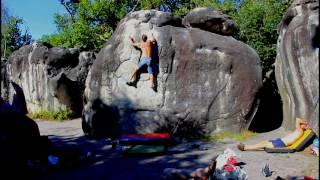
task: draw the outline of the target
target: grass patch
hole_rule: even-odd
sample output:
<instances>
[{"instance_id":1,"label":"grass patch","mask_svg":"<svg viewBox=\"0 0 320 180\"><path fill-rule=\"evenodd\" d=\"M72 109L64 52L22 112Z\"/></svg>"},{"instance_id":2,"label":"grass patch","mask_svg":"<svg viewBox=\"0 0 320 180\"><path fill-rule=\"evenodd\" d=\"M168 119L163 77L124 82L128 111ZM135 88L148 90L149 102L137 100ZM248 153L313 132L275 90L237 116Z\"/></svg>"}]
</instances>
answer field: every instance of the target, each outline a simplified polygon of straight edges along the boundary
<instances>
[{"instance_id":1,"label":"grass patch","mask_svg":"<svg viewBox=\"0 0 320 180\"><path fill-rule=\"evenodd\" d=\"M255 136L256 134L255 132L249 131L245 130L247 131L242 131L239 133L234 133L220 132L210 136L204 138L207 140L210 141L217 141L222 140L227 138L234 139L239 141L243 141Z\"/></svg>"},{"instance_id":2,"label":"grass patch","mask_svg":"<svg viewBox=\"0 0 320 180\"><path fill-rule=\"evenodd\" d=\"M56 120L61 121L69 119L72 117L72 112L69 110L52 111L40 110L41 111L29 113L28 116L29 117L33 119L39 119L52 120Z\"/></svg>"}]
</instances>

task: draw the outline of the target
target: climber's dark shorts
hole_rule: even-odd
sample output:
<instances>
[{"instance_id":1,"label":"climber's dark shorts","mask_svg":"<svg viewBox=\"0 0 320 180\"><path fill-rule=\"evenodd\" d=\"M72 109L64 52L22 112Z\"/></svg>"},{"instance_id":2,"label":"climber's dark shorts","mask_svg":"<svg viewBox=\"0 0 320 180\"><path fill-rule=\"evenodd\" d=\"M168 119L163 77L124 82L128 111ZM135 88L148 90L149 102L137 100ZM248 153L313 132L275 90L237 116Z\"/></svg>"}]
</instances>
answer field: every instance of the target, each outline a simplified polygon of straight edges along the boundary
<instances>
[{"instance_id":1,"label":"climber's dark shorts","mask_svg":"<svg viewBox=\"0 0 320 180\"><path fill-rule=\"evenodd\" d=\"M156 73L156 68L150 57L142 57L139 63L138 64L138 70L139 70L144 66L146 65L147 66L147 70L149 74L153 74Z\"/></svg>"},{"instance_id":2,"label":"climber's dark shorts","mask_svg":"<svg viewBox=\"0 0 320 180\"><path fill-rule=\"evenodd\" d=\"M268 141L271 142L275 148L279 148L284 147L286 146L283 141L279 138L276 139Z\"/></svg>"}]
</instances>

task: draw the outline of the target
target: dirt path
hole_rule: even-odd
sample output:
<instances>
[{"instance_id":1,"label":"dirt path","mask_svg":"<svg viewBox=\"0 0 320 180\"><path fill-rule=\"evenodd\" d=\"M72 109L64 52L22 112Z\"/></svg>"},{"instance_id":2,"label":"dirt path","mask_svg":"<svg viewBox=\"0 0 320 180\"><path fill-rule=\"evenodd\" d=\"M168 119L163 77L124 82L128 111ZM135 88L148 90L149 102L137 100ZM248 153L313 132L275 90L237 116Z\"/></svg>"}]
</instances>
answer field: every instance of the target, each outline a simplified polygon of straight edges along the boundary
<instances>
[{"instance_id":1,"label":"dirt path","mask_svg":"<svg viewBox=\"0 0 320 180\"><path fill-rule=\"evenodd\" d=\"M106 140L93 141L86 139L83 135L81 128L81 119L76 119L69 121L62 122L44 121L36 121L40 129L41 135L48 135L50 140L57 146L64 148L69 147L80 149L83 154L92 153L94 158L91 163L87 163L82 165L65 169L58 169L42 175L39 179L75 179L79 180L92 179L102 179L106 180L110 179L121 180L153 180L162 179L162 173L165 168L175 168L194 169L200 167L205 167L213 157L226 148L232 149L240 156L239 160L245 163L244 168L248 175L249 179L259 180L260 179L274 179L278 176L284 177L289 176L299 176L310 175L320 179L318 174L319 168L318 157L302 153L284 154L269 154L265 152L241 152L236 149L237 140L227 139L221 142L187 142L179 144L169 148L166 154L158 156L140 157L132 157L122 156L121 153L111 149L110 141ZM284 135L285 131L281 128L271 132L259 134L245 143L252 143ZM261 170L265 163L269 163L270 169L274 172L271 177L266 178L262 176ZM207 148L207 150L191 148L194 143L200 144L200 148Z\"/></svg>"}]
</instances>

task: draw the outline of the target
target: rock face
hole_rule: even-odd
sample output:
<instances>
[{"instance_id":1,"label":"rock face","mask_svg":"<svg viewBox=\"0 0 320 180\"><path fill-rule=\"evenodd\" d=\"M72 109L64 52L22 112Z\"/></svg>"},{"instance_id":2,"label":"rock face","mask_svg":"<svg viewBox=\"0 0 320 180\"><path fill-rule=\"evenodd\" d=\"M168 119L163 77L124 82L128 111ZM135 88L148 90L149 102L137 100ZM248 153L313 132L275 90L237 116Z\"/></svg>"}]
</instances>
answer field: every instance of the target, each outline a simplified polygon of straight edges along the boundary
<instances>
[{"instance_id":1,"label":"rock face","mask_svg":"<svg viewBox=\"0 0 320 180\"><path fill-rule=\"evenodd\" d=\"M93 53L89 52L81 52L77 49L67 49L60 47L51 47L50 45L39 42L36 42L31 45L27 45L14 52L9 58L7 69L10 80L18 84L24 92L29 112L36 112L40 110L55 111L70 109L75 116L80 116L82 111L83 103L82 95L84 90L84 84L89 68L93 61L94 57ZM11 98L14 90L10 90L10 96Z\"/></svg>"},{"instance_id":2,"label":"rock face","mask_svg":"<svg viewBox=\"0 0 320 180\"><path fill-rule=\"evenodd\" d=\"M283 104L283 127L290 129L294 129L295 117L299 117L306 118L314 130L315 129L318 133L319 121L319 38L319 0L295 0L288 10L281 23L279 31L280 33L279 37L276 64L276 78Z\"/></svg>"},{"instance_id":3,"label":"rock face","mask_svg":"<svg viewBox=\"0 0 320 180\"><path fill-rule=\"evenodd\" d=\"M83 128L85 133L90 136L111 135L118 132L141 133L148 133L166 130L183 136L201 134L207 134L220 131L238 132L242 128L247 128L257 106L256 101L256 95L262 84L261 70L259 58L255 51L245 44L230 37L223 36L198 29L189 29L177 27L177 19L168 13L151 10L149 11L140 11L129 14L120 22L116 30L105 46L99 53L88 75L85 92L85 104L83 114ZM159 70L157 76L158 92L154 92L150 87L149 74L142 72L136 88L126 85L129 76L141 57L141 52L129 44L129 36L133 35L135 40L140 41L142 33L147 33L150 38L150 31L154 31L157 43L154 47L155 55L154 59Z\"/></svg>"},{"instance_id":4,"label":"rock face","mask_svg":"<svg viewBox=\"0 0 320 180\"><path fill-rule=\"evenodd\" d=\"M0 83L1 91L1 96L4 100L8 101L9 97L9 86L10 84L8 74L6 70L7 64L7 59L3 58L1 58L1 75L0 79L1 85Z\"/></svg>"},{"instance_id":5,"label":"rock face","mask_svg":"<svg viewBox=\"0 0 320 180\"><path fill-rule=\"evenodd\" d=\"M233 21L231 19L229 16L219 11L213 10L210 8L196 8L191 11L184 17L182 22L185 27L189 27L198 28L211 32L218 34L231 36L236 34L239 32L239 28L237 24Z\"/></svg>"}]
</instances>

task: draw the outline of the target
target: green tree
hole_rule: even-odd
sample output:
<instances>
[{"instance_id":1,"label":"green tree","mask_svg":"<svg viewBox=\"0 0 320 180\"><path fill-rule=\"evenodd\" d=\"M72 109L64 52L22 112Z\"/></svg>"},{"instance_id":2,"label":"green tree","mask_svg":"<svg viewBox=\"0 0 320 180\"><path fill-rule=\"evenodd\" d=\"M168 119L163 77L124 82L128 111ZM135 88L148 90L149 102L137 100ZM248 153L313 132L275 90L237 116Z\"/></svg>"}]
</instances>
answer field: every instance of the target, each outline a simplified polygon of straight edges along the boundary
<instances>
[{"instance_id":1,"label":"green tree","mask_svg":"<svg viewBox=\"0 0 320 180\"><path fill-rule=\"evenodd\" d=\"M2 24L1 31L1 56L6 57L7 57L14 51L18 49L22 46L31 42L31 36L27 30L22 34L21 27L19 26L23 24L23 20L20 18L12 16L11 16Z\"/></svg>"},{"instance_id":2,"label":"green tree","mask_svg":"<svg viewBox=\"0 0 320 180\"><path fill-rule=\"evenodd\" d=\"M55 21L58 30L58 34L48 35L42 37L42 41L47 42L55 46L72 47L76 47L85 49L90 50L95 50L97 51L101 49L103 45L111 35L113 31L116 27L121 18L125 16L128 10L126 4L129 4L125 1L117 0L81 0L75 3L70 1L75 11L72 19L68 18L70 17L66 15L55 14Z\"/></svg>"},{"instance_id":3,"label":"green tree","mask_svg":"<svg viewBox=\"0 0 320 180\"><path fill-rule=\"evenodd\" d=\"M277 25L280 21L282 16L289 5L289 1L267 0L201 0L57 0L67 8L68 14L55 14L55 21L58 30L57 34L47 36L43 36L42 40L50 43L55 46L74 47L80 47L85 49L98 51L112 34L118 23L126 14L132 11L137 11L143 9L159 9L157 10L172 12L173 14L183 16L192 9L198 7L210 7L221 11L231 16L240 27L240 34L236 38L248 44L256 50L261 58L264 74L270 69L274 61L276 52L277 32Z\"/></svg>"},{"instance_id":4,"label":"green tree","mask_svg":"<svg viewBox=\"0 0 320 180\"><path fill-rule=\"evenodd\" d=\"M235 11L236 9L238 0L227 0L223 1L219 0L181 0L175 7L172 12L176 15L182 16L186 15L189 11L195 8L202 7L209 7L213 9L222 11L223 13L230 14L231 11Z\"/></svg>"},{"instance_id":5,"label":"green tree","mask_svg":"<svg viewBox=\"0 0 320 180\"><path fill-rule=\"evenodd\" d=\"M245 0L236 13L231 15L236 22L240 27L240 33L238 39L248 44L255 49L260 56L264 75L271 70L276 57L276 48L277 40L278 36L277 27L291 2L287 1L275 0Z\"/></svg>"},{"instance_id":6,"label":"green tree","mask_svg":"<svg viewBox=\"0 0 320 180\"><path fill-rule=\"evenodd\" d=\"M190 0L138 0L132 1L128 0L126 5L129 7L130 11L135 10L155 9L158 10L168 12L174 12L178 9L183 7L190 3Z\"/></svg>"},{"instance_id":7,"label":"green tree","mask_svg":"<svg viewBox=\"0 0 320 180\"><path fill-rule=\"evenodd\" d=\"M101 49L103 45L111 35L115 29L119 21L129 12L145 9L155 9L163 11L171 12L177 15L183 15L191 9L198 6L204 6L209 4L210 0L205 0L204 2L197 0L76 0L57 0L66 8L67 14L55 14L55 23L57 27L58 33L51 35L44 35L41 40L47 42L55 46L72 47L77 47L97 51Z\"/></svg>"},{"instance_id":8,"label":"green tree","mask_svg":"<svg viewBox=\"0 0 320 180\"><path fill-rule=\"evenodd\" d=\"M61 5L63 5L69 14L70 15L70 19L74 22L75 21L75 17L77 10L77 5L79 2L79 0L59 0Z\"/></svg>"},{"instance_id":9,"label":"green tree","mask_svg":"<svg viewBox=\"0 0 320 180\"><path fill-rule=\"evenodd\" d=\"M1 57L7 57L14 51L18 49L22 46L31 42L32 38L27 28L25 28L26 30L22 34L21 25L23 25L23 19L21 18L10 15L9 11L8 10L5 6L1 0Z\"/></svg>"}]
</instances>

